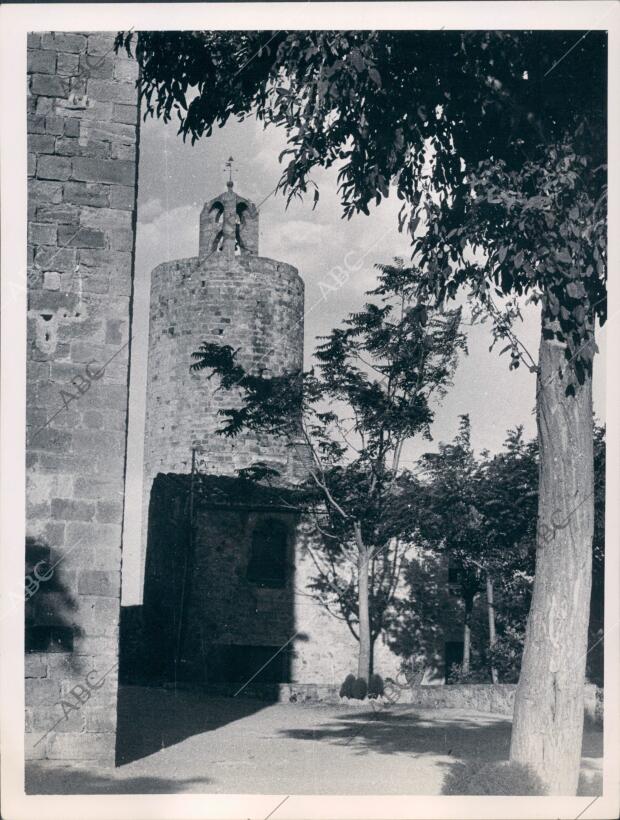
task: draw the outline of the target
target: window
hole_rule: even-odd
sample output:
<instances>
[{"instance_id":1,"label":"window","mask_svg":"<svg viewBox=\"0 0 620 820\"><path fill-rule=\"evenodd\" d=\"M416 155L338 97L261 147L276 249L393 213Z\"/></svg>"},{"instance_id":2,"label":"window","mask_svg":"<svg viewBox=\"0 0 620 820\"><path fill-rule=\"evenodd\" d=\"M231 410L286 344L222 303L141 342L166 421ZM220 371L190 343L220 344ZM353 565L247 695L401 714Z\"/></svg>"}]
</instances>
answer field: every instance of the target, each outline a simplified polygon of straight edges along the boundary
<instances>
[{"instance_id":1,"label":"window","mask_svg":"<svg viewBox=\"0 0 620 820\"><path fill-rule=\"evenodd\" d=\"M215 201L212 206L209 212L209 216L211 221L214 226L217 226L223 223L224 207L222 203L218 201ZM221 251L223 244L223 232L221 228L217 231L215 231L215 236L212 242L211 249L212 252Z\"/></svg>"},{"instance_id":2,"label":"window","mask_svg":"<svg viewBox=\"0 0 620 820\"><path fill-rule=\"evenodd\" d=\"M251 582L264 587L277 588L284 588L286 581L287 538L287 527L280 521L273 519L267 519L257 524L252 536L251 552L247 572L247 578Z\"/></svg>"}]
</instances>

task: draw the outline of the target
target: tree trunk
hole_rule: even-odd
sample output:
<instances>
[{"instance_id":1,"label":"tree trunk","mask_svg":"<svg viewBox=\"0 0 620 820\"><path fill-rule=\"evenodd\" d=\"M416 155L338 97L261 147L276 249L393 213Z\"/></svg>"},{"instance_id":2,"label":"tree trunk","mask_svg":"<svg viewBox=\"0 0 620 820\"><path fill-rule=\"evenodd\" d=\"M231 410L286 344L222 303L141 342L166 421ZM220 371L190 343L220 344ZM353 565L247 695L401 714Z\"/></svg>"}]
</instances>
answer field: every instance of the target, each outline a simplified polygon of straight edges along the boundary
<instances>
[{"instance_id":1,"label":"tree trunk","mask_svg":"<svg viewBox=\"0 0 620 820\"><path fill-rule=\"evenodd\" d=\"M464 627L462 671L463 675L469 674L470 668L471 646L471 618L473 607L473 597L469 596L465 598L465 610Z\"/></svg>"},{"instance_id":2,"label":"tree trunk","mask_svg":"<svg viewBox=\"0 0 620 820\"><path fill-rule=\"evenodd\" d=\"M557 376L558 367L566 367L563 345L542 338L540 348L537 412L540 457L536 571L519 682L516 694L510 759L531 766L546 783L551 795L575 795L579 776L583 726L584 690L591 580L593 521L593 426L591 381L588 377L571 398L565 395L566 382Z\"/></svg>"},{"instance_id":3,"label":"tree trunk","mask_svg":"<svg viewBox=\"0 0 620 820\"><path fill-rule=\"evenodd\" d=\"M368 550L358 540L358 601L359 637L358 677L363 679L368 683L370 675L371 647L369 608L369 571Z\"/></svg>"},{"instance_id":4,"label":"tree trunk","mask_svg":"<svg viewBox=\"0 0 620 820\"><path fill-rule=\"evenodd\" d=\"M495 615L493 582L489 573L486 573L486 587L487 607L489 631L489 645L491 649L494 647L496 640ZM498 676L497 669L492 664L491 669L492 684L498 684Z\"/></svg>"}]
</instances>

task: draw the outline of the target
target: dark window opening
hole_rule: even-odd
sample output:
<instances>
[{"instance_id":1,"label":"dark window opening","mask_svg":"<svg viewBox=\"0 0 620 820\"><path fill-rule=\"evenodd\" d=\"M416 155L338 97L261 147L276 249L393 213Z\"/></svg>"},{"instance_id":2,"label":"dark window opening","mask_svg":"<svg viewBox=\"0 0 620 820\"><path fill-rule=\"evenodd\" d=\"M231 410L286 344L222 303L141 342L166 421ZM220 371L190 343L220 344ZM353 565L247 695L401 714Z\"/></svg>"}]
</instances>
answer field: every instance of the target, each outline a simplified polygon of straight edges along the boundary
<instances>
[{"instance_id":1,"label":"dark window opening","mask_svg":"<svg viewBox=\"0 0 620 820\"><path fill-rule=\"evenodd\" d=\"M264 587L275 588L284 588L286 581L287 537L287 528L281 521L269 519L258 524L253 533L250 559L247 571L247 578L251 582Z\"/></svg>"},{"instance_id":2,"label":"dark window opening","mask_svg":"<svg viewBox=\"0 0 620 820\"><path fill-rule=\"evenodd\" d=\"M238 203L236 209L236 249L240 252L242 250L246 250L246 246L244 238L246 223L246 218L248 207L245 203Z\"/></svg>"}]
</instances>

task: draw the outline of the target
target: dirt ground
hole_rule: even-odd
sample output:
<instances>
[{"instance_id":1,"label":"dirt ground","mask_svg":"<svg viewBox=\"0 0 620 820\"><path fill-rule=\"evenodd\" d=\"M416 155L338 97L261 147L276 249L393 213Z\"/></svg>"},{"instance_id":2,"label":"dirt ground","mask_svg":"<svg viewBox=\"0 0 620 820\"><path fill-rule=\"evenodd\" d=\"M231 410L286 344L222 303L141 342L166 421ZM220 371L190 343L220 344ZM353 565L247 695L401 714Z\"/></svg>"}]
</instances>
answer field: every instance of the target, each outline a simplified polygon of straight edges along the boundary
<instances>
[{"instance_id":1,"label":"dirt ground","mask_svg":"<svg viewBox=\"0 0 620 820\"><path fill-rule=\"evenodd\" d=\"M399 704L377 712L365 704L354 707L341 705L270 703L240 698L211 698L195 693L125 686L119 697L117 767L112 770L34 762L27 765L26 790L29 794L153 793L372 794L441 795L444 777L456 763L473 759L483 761L508 759L511 720L503 716L449 709L427 710ZM603 745L602 730L587 729L584 736L580 794L600 795Z\"/></svg>"}]
</instances>

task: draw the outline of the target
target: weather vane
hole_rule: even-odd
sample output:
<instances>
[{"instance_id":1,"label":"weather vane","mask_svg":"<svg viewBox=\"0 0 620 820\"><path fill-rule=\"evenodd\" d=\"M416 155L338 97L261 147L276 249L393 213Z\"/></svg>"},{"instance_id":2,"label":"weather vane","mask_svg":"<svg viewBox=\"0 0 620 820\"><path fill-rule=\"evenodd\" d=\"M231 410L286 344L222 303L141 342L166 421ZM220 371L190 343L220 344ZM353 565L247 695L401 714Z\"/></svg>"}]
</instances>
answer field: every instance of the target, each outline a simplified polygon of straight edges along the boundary
<instances>
[{"instance_id":1,"label":"weather vane","mask_svg":"<svg viewBox=\"0 0 620 820\"><path fill-rule=\"evenodd\" d=\"M228 160L225 164L225 168L227 168L229 172L229 176L228 183L232 184L233 181L232 176L233 165L234 159L232 155L231 155Z\"/></svg>"}]
</instances>

